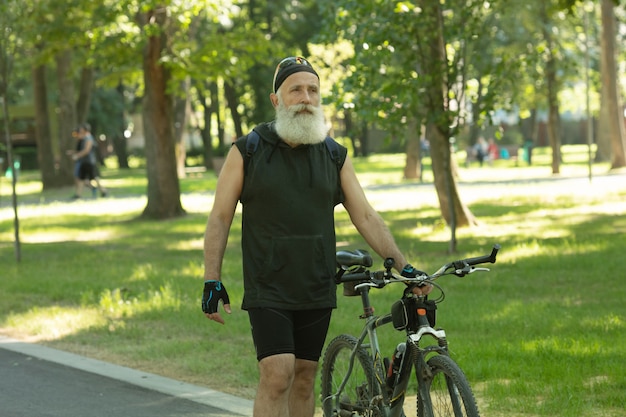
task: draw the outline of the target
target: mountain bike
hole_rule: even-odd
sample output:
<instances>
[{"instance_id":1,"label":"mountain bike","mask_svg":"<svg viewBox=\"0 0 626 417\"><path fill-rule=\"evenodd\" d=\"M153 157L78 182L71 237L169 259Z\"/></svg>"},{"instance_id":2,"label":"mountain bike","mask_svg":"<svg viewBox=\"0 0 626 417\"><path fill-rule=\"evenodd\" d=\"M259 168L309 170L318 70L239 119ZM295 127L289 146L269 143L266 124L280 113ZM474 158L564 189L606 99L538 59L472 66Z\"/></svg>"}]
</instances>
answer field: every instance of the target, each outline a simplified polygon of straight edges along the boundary
<instances>
[{"instance_id":1,"label":"mountain bike","mask_svg":"<svg viewBox=\"0 0 626 417\"><path fill-rule=\"evenodd\" d=\"M344 295L360 295L364 312L359 318L366 320L361 334L357 337L345 334L335 337L325 349L321 371L321 398L324 417L403 417L407 416L428 417L458 416L477 417L479 413L473 393L463 371L449 355L446 334L443 329L435 329L436 307L445 297L443 290L436 280L445 275L465 276L478 271L490 271L477 265L495 262L500 246L496 244L489 255L459 260L444 265L433 274L407 278L392 272L393 259L384 259L384 270L370 271L373 262L368 252L361 250L337 252L338 271L335 277L336 283L344 285ZM400 299L392 305L391 312L380 316L375 315L369 296L370 289L396 283L406 284ZM384 358L380 351L377 328L390 323L398 330L405 332L406 338L397 345L391 359ZM436 287L441 294L434 300L413 294L413 288L428 283ZM416 381L416 408L404 407L405 399L412 380L413 369Z\"/></svg>"}]
</instances>

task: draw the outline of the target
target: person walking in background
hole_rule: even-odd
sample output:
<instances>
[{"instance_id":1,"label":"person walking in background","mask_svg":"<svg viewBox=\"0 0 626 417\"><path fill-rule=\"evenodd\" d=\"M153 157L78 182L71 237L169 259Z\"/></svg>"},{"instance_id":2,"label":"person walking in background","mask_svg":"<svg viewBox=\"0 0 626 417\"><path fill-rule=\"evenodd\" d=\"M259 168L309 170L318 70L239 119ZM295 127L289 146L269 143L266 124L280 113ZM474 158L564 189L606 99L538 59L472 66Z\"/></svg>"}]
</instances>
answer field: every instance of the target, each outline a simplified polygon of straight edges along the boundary
<instances>
[{"instance_id":1,"label":"person walking in background","mask_svg":"<svg viewBox=\"0 0 626 417\"><path fill-rule=\"evenodd\" d=\"M425 157L430 157L430 143L428 139L424 136L420 136L420 168L419 179L421 183L423 180L423 174L425 169L424 166L423 162Z\"/></svg>"},{"instance_id":2,"label":"person walking in background","mask_svg":"<svg viewBox=\"0 0 626 417\"><path fill-rule=\"evenodd\" d=\"M96 184L95 188L91 183L91 180L89 180L89 184L95 194L97 188L97 190L103 198L108 195L108 191L102 186L100 176L100 171L99 167L100 159L98 156L98 145L96 141L91 132L91 128L90 124L86 123L82 126L84 132L85 140L91 142L90 155L89 162L93 161L93 180Z\"/></svg>"},{"instance_id":3,"label":"person walking in background","mask_svg":"<svg viewBox=\"0 0 626 417\"><path fill-rule=\"evenodd\" d=\"M74 162L75 193L73 197L75 199L81 198L83 189L86 184L92 188L91 181L95 181L97 189L100 191L101 196L107 196L107 190L101 184L97 171L97 162L95 150L95 142L93 137L90 132L90 128L89 124L83 124L73 131L73 135L77 141L76 150L68 152Z\"/></svg>"},{"instance_id":4,"label":"person walking in background","mask_svg":"<svg viewBox=\"0 0 626 417\"><path fill-rule=\"evenodd\" d=\"M481 137L478 137L477 141L474 147L474 151L476 158L479 163L480 166L482 167L486 157L487 157L487 143L484 138L485 137L479 136Z\"/></svg>"},{"instance_id":5,"label":"person walking in background","mask_svg":"<svg viewBox=\"0 0 626 417\"><path fill-rule=\"evenodd\" d=\"M229 152L219 177L212 209L208 218L204 238L204 288L201 308L209 320L224 324L219 308L220 300L226 313L231 313L230 300L222 279L221 268L230 229L238 201L242 202L242 244L244 292L242 308L248 312L260 376L253 412L254 417L312 417L315 409L314 386L319 361L328 330L332 309L336 308L334 207L342 203L356 228L374 251L383 258L394 258L396 267L403 275L413 277L423 273L407 263L380 215L370 205L358 181L346 148L326 137L329 130L322 112L319 77L308 61L300 56L282 59L276 68L270 98L276 112L276 120L256 126L254 130L259 137L254 149L249 146L250 135L239 138ZM428 293L431 287L424 287L415 291ZM329 152L328 140L337 152Z\"/></svg>"},{"instance_id":6,"label":"person walking in background","mask_svg":"<svg viewBox=\"0 0 626 417\"><path fill-rule=\"evenodd\" d=\"M487 156L489 164L492 165L495 160L499 158L499 149L493 138L489 138L488 141L487 152Z\"/></svg>"}]
</instances>

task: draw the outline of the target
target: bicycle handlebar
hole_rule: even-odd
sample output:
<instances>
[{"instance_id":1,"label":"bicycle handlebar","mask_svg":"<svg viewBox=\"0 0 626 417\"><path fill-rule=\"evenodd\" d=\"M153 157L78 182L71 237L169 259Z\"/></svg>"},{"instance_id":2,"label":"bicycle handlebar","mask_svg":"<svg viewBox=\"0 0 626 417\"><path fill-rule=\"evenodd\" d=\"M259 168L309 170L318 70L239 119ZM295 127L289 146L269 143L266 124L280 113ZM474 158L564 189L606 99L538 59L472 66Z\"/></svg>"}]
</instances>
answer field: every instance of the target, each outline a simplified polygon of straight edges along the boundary
<instances>
[{"instance_id":1,"label":"bicycle handlebar","mask_svg":"<svg viewBox=\"0 0 626 417\"><path fill-rule=\"evenodd\" d=\"M492 252L488 255L486 255L454 261L441 267L437 272L430 276L431 279L436 278L442 275L446 275L448 270L452 268L454 269L454 274L458 276L463 276L471 272L471 266L487 263L495 263L497 254L501 247L499 244L495 244L492 249Z\"/></svg>"},{"instance_id":2,"label":"bicycle handlebar","mask_svg":"<svg viewBox=\"0 0 626 417\"><path fill-rule=\"evenodd\" d=\"M486 255L453 261L444 265L431 275L423 275L413 278L409 278L396 274L391 271L391 266L394 264L391 258L386 259L384 263L385 269L378 271L370 271L365 268L371 267L373 263L372 259L368 252L363 250L347 251L339 251L336 255L338 265L338 269L335 279L336 284L347 282L370 281L376 288L383 288L386 284L394 282L403 282L407 284L417 284L431 282L444 275L448 275L453 274L461 277L479 270L487 270L489 269L473 268L473 266L486 263L495 263L497 254L501 247L499 244L495 244L490 254Z\"/></svg>"},{"instance_id":3,"label":"bicycle handlebar","mask_svg":"<svg viewBox=\"0 0 626 417\"><path fill-rule=\"evenodd\" d=\"M370 267L374 264L372 258L368 252L363 250L357 250L353 251L340 251L336 253L337 264L341 267L350 268L348 267L357 266Z\"/></svg>"},{"instance_id":4,"label":"bicycle handlebar","mask_svg":"<svg viewBox=\"0 0 626 417\"><path fill-rule=\"evenodd\" d=\"M471 266L484 263L495 263L497 254L501 247L499 244L495 244L492 249L492 252L488 255L471 258L468 258L464 260L454 262L453 264L460 263L466 263Z\"/></svg>"}]
</instances>

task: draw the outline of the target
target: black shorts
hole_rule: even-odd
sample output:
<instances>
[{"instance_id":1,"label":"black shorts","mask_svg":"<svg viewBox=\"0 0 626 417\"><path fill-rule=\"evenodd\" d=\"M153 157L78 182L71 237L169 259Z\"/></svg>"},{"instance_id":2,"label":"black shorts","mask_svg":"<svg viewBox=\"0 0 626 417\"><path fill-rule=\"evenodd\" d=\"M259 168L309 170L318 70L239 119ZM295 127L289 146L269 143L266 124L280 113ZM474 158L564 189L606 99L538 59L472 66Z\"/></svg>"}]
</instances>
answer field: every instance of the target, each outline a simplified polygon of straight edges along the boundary
<instances>
[{"instance_id":1,"label":"black shorts","mask_svg":"<svg viewBox=\"0 0 626 417\"><path fill-rule=\"evenodd\" d=\"M295 355L299 359L314 361L319 361L329 327L332 309L300 310L287 310L268 308L256 308L248 310L252 333L258 360L272 355L290 353Z\"/></svg>"},{"instance_id":2,"label":"black shorts","mask_svg":"<svg viewBox=\"0 0 626 417\"><path fill-rule=\"evenodd\" d=\"M95 169L94 165L88 162L81 162L79 168L78 173L79 173L78 177L82 180L92 180L96 178Z\"/></svg>"}]
</instances>

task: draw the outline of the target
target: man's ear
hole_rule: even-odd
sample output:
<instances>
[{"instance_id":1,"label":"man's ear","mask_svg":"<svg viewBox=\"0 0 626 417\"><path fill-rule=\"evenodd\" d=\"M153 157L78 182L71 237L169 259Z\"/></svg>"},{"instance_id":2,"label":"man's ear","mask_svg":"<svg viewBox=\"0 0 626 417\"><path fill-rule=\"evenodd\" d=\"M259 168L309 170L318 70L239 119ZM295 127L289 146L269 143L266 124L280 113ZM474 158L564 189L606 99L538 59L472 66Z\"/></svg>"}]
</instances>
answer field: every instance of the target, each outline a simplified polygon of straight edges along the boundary
<instances>
[{"instance_id":1,"label":"man's ear","mask_svg":"<svg viewBox=\"0 0 626 417\"><path fill-rule=\"evenodd\" d=\"M270 99L274 108L277 108L278 104L278 97L276 93L271 93L270 95Z\"/></svg>"}]
</instances>

